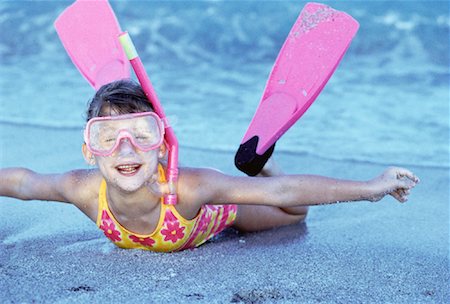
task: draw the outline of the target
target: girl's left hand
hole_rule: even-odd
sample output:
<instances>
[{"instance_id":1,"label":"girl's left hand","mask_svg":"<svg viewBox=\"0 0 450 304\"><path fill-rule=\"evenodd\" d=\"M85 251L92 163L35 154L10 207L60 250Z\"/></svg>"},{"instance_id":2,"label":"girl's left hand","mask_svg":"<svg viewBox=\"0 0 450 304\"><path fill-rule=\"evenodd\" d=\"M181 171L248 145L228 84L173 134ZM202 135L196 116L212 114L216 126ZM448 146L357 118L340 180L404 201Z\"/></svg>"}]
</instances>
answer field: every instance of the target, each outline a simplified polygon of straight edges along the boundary
<instances>
[{"instance_id":1,"label":"girl's left hand","mask_svg":"<svg viewBox=\"0 0 450 304\"><path fill-rule=\"evenodd\" d=\"M400 202L403 203L407 201L411 190L420 182L419 178L410 171L406 169L396 167L392 167L387 169L378 177L368 182L371 190L368 200L374 202L381 200L385 195L390 195Z\"/></svg>"}]
</instances>

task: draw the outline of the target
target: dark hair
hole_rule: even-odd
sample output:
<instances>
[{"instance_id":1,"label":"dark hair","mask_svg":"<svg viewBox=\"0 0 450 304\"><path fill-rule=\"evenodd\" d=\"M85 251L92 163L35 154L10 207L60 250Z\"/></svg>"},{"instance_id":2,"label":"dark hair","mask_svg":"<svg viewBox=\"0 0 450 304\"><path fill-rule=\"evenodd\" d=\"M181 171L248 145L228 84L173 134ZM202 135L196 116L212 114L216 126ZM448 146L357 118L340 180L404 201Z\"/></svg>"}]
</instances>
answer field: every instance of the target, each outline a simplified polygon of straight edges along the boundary
<instances>
[{"instance_id":1,"label":"dark hair","mask_svg":"<svg viewBox=\"0 0 450 304\"><path fill-rule=\"evenodd\" d=\"M150 103L140 85L131 79L122 79L102 86L96 93L89 103L86 115L86 120L89 121L90 119L95 117L110 116L113 111L119 114L123 114L144 112L155 111L151 103Z\"/></svg>"}]
</instances>

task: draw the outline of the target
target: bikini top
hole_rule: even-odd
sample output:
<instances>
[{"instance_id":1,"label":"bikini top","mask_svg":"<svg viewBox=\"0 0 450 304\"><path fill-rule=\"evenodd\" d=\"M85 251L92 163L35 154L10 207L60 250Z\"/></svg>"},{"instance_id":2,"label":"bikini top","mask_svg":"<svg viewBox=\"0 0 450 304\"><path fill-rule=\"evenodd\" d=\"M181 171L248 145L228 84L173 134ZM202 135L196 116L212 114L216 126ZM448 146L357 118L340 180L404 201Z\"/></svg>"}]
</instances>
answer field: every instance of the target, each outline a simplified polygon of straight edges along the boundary
<instances>
[{"instance_id":1,"label":"bikini top","mask_svg":"<svg viewBox=\"0 0 450 304\"><path fill-rule=\"evenodd\" d=\"M203 205L198 214L194 219L188 220L184 218L179 214L174 205L165 204L162 196L160 204L161 208L159 220L157 226L153 232L147 235L135 233L122 226L113 215L108 205L106 193L107 186L105 180L103 180L99 189L97 225L104 233L106 237L119 247L129 249L141 249L162 252L169 252L182 250L199 246L228 227L232 225L236 217L237 205ZM163 168L160 164L157 170L159 170L160 182L165 182L165 176Z\"/></svg>"}]
</instances>

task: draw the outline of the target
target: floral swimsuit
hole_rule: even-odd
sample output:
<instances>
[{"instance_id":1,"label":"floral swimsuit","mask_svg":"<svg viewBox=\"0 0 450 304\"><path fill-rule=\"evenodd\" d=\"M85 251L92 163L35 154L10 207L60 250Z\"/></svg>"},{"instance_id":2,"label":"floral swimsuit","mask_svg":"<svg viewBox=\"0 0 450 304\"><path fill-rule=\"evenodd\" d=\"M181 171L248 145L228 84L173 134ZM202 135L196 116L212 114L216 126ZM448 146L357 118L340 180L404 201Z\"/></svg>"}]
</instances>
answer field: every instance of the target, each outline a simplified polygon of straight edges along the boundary
<instances>
[{"instance_id":1,"label":"floral swimsuit","mask_svg":"<svg viewBox=\"0 0 450 304\"><path fill-rule=\"evenodd\" d=\"M158 225L153 233L145 235L135 233L125 228L118 222L110 211L106 197L106 183L103 179L99 191L99 205L97 221L97 225L112 242L119 247L130 249L142 249L163 252L169 252L182 250L199 246L228 227L232 225L236 217L237 205L203 205L200 210L198 215L192 220L188 220L184 218L179 214L174 206L165 204L163 198L161 198L161 211ZM159 171L161 178L164 182L164 171L160 165Z\"/></svg>"}]
</instances>

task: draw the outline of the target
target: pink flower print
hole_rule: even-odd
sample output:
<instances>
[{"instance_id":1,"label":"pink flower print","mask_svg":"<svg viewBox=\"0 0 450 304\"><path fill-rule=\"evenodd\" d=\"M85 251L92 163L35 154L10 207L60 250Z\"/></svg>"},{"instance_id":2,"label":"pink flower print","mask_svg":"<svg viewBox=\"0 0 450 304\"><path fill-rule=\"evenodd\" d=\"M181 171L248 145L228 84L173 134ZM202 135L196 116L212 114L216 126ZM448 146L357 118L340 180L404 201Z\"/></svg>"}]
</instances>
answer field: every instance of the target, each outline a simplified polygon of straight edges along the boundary
<instances>
[{"instance_id":1,"label":"pink flower print","mask_svg":"<svg viewBox=\"0 0 450 304\"><path fill-rule=\"evenodd\" d=\"M161 230L161 234L164 235L164 240L167 241L172 241L173 243L177 243L176 242L184 237L184 233L185 227L180 227L180 226L179 222L167 222L166 226L167 228Z\"/></svg>"},{"instance_id":2,"label":"pink flower print","mask_svg":"<svg viewBox=\"0 0 450 304\"><path fill-rule=\"evenodd\" d=\"M165 221L171 221L169 222L177 221L177 219L175 215L173 214L171 210L167 210L166 213L165 217Z\"/></svg>"},{"instance_id":3,"label":"pink flower print","mask_svg":"<svg viewBox=\"0 0 450 304\"><path fill-rule=\"evenodd\" d=\"M145 246L150 247L151 247L155 244L155 240L149 237L145 238L139 237L134 235L130 235L129 237L133 242L138 243Z\"/></svg>"},{"instance_id":4,"label":"pink flower print","mask_svg":"<svg viewBox=\"0 0 450 304\"><path fill-rule=\"evenodd\" d=\"M106 237L107 237L114 242L116 242L121 241L120 234L120 232L119 231L115 229L115 227L114 223L107 223L106 221L102 221L102 226L101 224L100 229L102 229Z\"/></svg>"},{"instance_id":5,"label":"pink flower print","mask_svg":"<svg viewBox=\"0 0 450 304\"><path fill-rule=\"evenodd\" d=\"M109 216L106 211L107 210L103 210L102 215L102 225L101 223L100 228L104 233L106 237L107 237L114 242L116 242L121 241L120 234L120 233L116 228L114 224Z\"/></svg>"},{"instance_id":6,"label":"pink flower print","mask_svg":"<svg viewBox=\"0 0 450 304\"><path fill-rule=\"evenodd\" d=\"M107 210L103 210L102 213L102 221L111 221L110 217L109 216L106 211Z\"/></svg>"}]
</instances>

